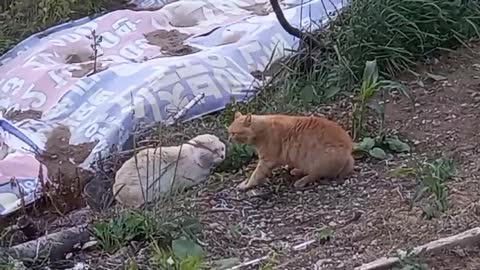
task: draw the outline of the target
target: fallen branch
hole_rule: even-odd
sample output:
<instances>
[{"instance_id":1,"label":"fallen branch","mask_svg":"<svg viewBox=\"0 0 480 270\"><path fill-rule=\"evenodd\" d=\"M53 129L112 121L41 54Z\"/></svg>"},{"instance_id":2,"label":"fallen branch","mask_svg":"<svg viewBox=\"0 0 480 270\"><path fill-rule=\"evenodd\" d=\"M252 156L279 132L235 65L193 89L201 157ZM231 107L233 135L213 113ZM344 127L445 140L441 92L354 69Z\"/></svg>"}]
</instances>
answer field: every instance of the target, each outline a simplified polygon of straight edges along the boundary
<instances>
[{"instance_id":1,"label":"fallen branch","mask_svg":"<svg viewBox=\"0 0 480 270\"><path fill-rule=\"evenodd\" d=\"M266 255L265 256L255 259L248 261L245 262L235 266L229 268L226 270L233 270L240 269L244 267L257 264L264 260L268 259L269 257L270 256Z\"/></svg>"},{"instance_id":2,"label":"fallen branch","mask_svg":"<svg viewBox=\"0 0 480 270\"><path fill-rule=\"evenodd\" d=\"M469 245L476 242L480 242L480 227L476 227L456 235L444 238L439 239L417 247L412 250L409 254L414 255L418 255L426 253L434 253L447 248L454 246L464 246ZM355 270L373 270L384 269L390 267L396 263L398 263L401 257L402 257L407 253L404 251L400 251L400 257L383 257L370 263L364 264L360 266L355 268Z\"/></svg>"},{"instance_id":3,"label":"fallen branch","mask_svg":"<svg viewBox=\"0 0 480 270\"><path fill-rule=\"evenodd\" d=\"M55 260L63 259L65 255L73 250L74 246L78 244L82 245L89 240L90 235L87 229L86 230L87 225L82 225L80 226L70 228L54 233L14 246L9 249L9 253L14 257L23 260L27 259L34 260L45 257Z\"/></svg>"}]
</instances>

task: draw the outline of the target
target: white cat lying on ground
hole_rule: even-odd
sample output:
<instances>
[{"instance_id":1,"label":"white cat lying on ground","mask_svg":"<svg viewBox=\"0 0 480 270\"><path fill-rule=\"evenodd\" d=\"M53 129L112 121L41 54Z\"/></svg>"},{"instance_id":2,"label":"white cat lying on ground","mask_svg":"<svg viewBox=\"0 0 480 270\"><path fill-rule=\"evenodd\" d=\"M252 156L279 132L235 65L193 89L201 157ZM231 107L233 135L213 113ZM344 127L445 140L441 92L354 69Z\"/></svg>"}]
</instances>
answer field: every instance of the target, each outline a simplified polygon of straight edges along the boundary
<instances>
[{"instance_id":1,"label":"white cat lying on ground","mask_svg":"<svg viewBox=\"0 0 480 270\"><path fill-rule=\"evenodd\" d=\"M186 143L179 146L175 146L144 149L137 153L137 164L134 156L126 161L117 172L115 178L115 182L113 186L113 192L117 201L126 206L137 207L143 204L145 196L148 202L158 199L165 193L173 192L196 185L208 179L212 169L222 162L225 158L225 145L218 137L208 134L204 134L195 137ZM147 195L147 173L148 175L148 198ZM175 180L173 180L175 174Z\"/></svg>"}]
</instances>

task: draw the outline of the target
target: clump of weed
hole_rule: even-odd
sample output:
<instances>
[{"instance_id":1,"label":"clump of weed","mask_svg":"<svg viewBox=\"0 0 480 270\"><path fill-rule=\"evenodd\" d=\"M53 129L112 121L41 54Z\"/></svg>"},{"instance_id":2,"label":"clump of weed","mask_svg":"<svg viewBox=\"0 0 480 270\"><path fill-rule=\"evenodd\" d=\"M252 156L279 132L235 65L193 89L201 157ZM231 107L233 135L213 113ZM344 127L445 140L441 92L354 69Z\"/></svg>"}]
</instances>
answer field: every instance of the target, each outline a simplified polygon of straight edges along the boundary
<instances>
[{"instance_id":1,"label":"clump of weed","mask_svg":"<svg viewBox=\"0 0 480 270\"><path fill-rule=\"evenodd\" d=\"M385 102L384 97L392 91L399 91L406 96L413 100L408 88L401 84L390 80L381 80L376 60L366 62L362 79L359 90L356 92L355 103L353 109L353 123L352 127L353 135L353 139L356 140L363 136L365 131L364 127L367 114L367 110L369 107L376 110L381 124L378 133L379 137L383 135L384 131L385 111L384 107ZM381 95L380 100L373 104L373 101L377 94Z\"/></svg>"},{"instance_id":2,"label":"clump of weed","mask_svg":"<svg viewBox=\"0 0 480 270\"><path fill-rule=\"evenodd\" d=\"M259 265L258 269L261 270L271 270L275 269L278 262L276 259L276 253L272 253L268 258Z\"/></svg>"},{"instance_id":3,"label":"clump of weed","mask_svg":"<svg viewBox=\"0 0 480 270\"><path fill-rule=\"evenodd\" d=\"M417 202L426 196L429 202L430 203L420 206L425 216L430 219L437 216L448 209L448 190L445 183L456 175L456 169L455 162L451 159L440 158L432 161L426 161L418 163L416 167L399 168L392 171L391 175L396 176L412 176L416 178L419 183L418 188L413 198L413 202Z\"/></svg>"},{"instance_id":4,"label":"clump of weed","mask_svg":"<svg viewBox=\"0 0 480 270\"><path fill-rule=\"evenodd\" d=\"M152 211L142 210L125 210L112 218L95 222L91 225L90 229L92 234L96 239L101 250L110 254L126 246L132 241L144 242L149 248L151 259L148 264L162 269L183 270L193 270L200 269L203 263L204 253L203 248L196 242L196 236L201 229L199 221L195 218L186 217L182 215L175 217L172 215L159 217L158 213ZM138 265L133 257L125 265L125 269L137 269Z\"/></svg>"},{"instance_id":5,"label":"clump of weed","mask_svg":"<svg viewBox=\"0 0 480 270\"><path fill-rule=\"evenodd\" d=\"M362 80L359 90L356 93L352 116L352 138L356 141L362 138L361 142L355 144L354 149L355 153L361 156L366 154L377 159L386 159L388 151L401 153L402 152L409 152L410 148L408 144L402 141L396 136L388 136L385 132L385 96L390 94L393 91L399 91L413 102L413 97L408 89L402 84L389 80L382 80L381 81L376 60L366 62ZM374 111L379 123L378 129L375 134L371 135L366 133L365 124L369 109ZM380 98L375 100L376 95L380 93Z\"/></svg>"},{"instance_id":6,"label":"clump of weed","mask_svg":"<svg viewBox=\"0 0 480 270\"><path fill-rule=\"evenodd\" d=\"M410 152L411 148L407 143L403 141L397 136L384 136L370 137L366 136L358 143L354 143L354 155L358 157L362 157L366 155L379 159L383 159L387 158L387 151L397 153L401 153Z\"/></svg>"},{"instance_id":7,"label":"clump of weed","mask_svg":"<svg viewBox=\"0 0 480 270\"><path fill-rule=\"evenodd\" d=\"M329 241L334 233L334 231L332 228L328 227L322 227L324 228L319 229L317 233L317 237L321 244L323 244Z\"/></svg>"},{"instance_id":8,"label":"clump of weed","mask_svg":"<svg viewBox=\"0 0 480 270\"><path fill-rule=\"evenodd\" d=\"M133 240L140 241L146 239L155 238L158 232L156 223L154 219L144 212L134 210L122 211L118 216L117 216L112 219L98 222L92 224L91 229L93 234L97 239L102 250L108 253L114 252L127 244Z\"/></svg>"}]
</instances>

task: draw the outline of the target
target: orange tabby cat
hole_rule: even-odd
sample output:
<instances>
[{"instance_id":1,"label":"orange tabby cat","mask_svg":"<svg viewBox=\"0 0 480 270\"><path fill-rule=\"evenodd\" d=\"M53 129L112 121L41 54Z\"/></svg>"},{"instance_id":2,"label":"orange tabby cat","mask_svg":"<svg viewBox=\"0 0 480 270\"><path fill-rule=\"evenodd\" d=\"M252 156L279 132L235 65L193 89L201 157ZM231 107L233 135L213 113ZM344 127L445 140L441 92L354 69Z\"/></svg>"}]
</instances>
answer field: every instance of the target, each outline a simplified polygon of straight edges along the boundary
<instances>
[{"instance_id":1,"label":"orange tabby cat","mask_svg":"<svg viewBox=\"0 0 480 270\"><path fill-rule=\"evenodd\" d=\"M345 130L336 123L325 118L318 117L277 115L255 115L249 114L245 115L236 111L234 120L228 128L229 137L233 142L251 145L256 149L259 159L257 166L250 178L238 185L237 189L244 190L262 183L266 178L270 176L273 169L280 166L287 165L293 169L289 172L295 176L303 176L293 184L297 187L304 187L309 183L320 178L341 177L346 177L353 171L354 161L352 154L352 139Z\"/></svg>"}]
</instances>

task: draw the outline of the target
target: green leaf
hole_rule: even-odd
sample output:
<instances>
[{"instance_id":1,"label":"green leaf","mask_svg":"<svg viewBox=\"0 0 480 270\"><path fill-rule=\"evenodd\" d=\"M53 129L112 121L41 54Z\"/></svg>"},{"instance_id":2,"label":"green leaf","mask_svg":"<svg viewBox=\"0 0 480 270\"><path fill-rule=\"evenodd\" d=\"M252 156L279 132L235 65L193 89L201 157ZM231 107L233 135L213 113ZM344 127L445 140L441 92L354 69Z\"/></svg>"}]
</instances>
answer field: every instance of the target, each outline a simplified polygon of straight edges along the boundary
<instances>
[{"instance_id":1,"label":"green leaf","mask_svg":"<svg viewBox=\"0 0 480 270\"><path fill-rule=\"evenodd\" d=\"M368 61L366 62L364 71L363 75L362 88L366 89L373 87L371 86L377 83L379 75L378 72L377 64L376 60L372 60L374 61Z\"/></svg>"},{"instance_id":2,"label":"green leaf","mask_svg":"<svg viewBox=\"0 0 480 270\"><path fill-rule=\"evenodd\" d=\"M184 238L180 238L172 241L172 252L174 256L180 259L184 259L190 256L198 257L203 258L204 254L202 247L200 246L195 242L189 239Z\"/></svg>"},{"instance_id":3,"label":"green leaf","mask_svg":"<svg viewBox=\"0 0 480 270\"><path fill-rule=\"evenodd\" d=\"M302 88L302 89L300 92L300 96L303 102L309 103L313 101L315 97L315 89L313 85L311 84L309 84Z\"/></svg>"},{"instance_id":4,"label":"green leaf","mask_svg":"<svg viewBox=\"0 0 480 270\"><path fill-rule=\"evenodd\" d=\"M385 142L388 146L390 150L401 153L402 152L410 152L411 148L410 147L407 143L403 142L397 137L390 137L385 139Z\"/></svg>"},{"instance_id":5,"label":"green leaf","mask_svg":"<svg viewBox=\"0 0 480 270\"><path fill-rule=\"evenodd\" d=\"M376 147L370 150L369 151L369 155L375 158L380 159L384 159L386 158L386 154L384 150L378 147Z\"/></svg>"},{"instance_id":6,"label":"green leaf","mask_svg":"<svg viewBox=\"0 0 480 270\"><path fill-rule=\"evenodd\" d=\"M374 139L369 137L365 137L357 146L357 148L358 150L367 151L371 150L375 145L375 141Z\"/></svg>"}]
</instances>

